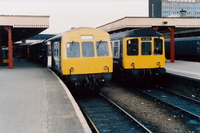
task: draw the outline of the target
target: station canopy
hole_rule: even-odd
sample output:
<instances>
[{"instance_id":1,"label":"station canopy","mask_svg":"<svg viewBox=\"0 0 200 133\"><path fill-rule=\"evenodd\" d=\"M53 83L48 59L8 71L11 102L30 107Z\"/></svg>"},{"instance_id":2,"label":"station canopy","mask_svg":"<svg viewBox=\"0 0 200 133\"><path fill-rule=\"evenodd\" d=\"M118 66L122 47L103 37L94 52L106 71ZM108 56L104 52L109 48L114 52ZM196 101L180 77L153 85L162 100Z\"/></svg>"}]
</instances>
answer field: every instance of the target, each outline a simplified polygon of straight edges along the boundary
<instances>
[{"instance_id":1,"label":"station canopy","mask_svg":"<svg viewBox=\"0 0 200 133\"><path fill-rule=\"evenodd\" d=\"M12 29L12 42L22 41L20 40L26 39L38 34L48 28L49 28L49 16L33 16L15 15L0 15L0 45L3 46L7 46L8 44L8 33L5 27L11 27Z\"/></svg>"},{"instance_id":2,"label":"station canopy","mask_svg":"<svg viewBox=\"0 0 200 133\"><path fill-rule=\"evenodd\" d=\"M200 18L190 18L184 17L174 18L176 17L168 18L170 17L162 18L158 18L140 17L126 17L119 19L109 23L100 26L96 28L99 29L106 31L110 33L122 31L130 29L141 28L149 27L156 28L157 26L157 31L161 32L165 37L169 37L171 33L168 29L168 27L173 27L174 29L174 37L182 37L195 36L199 36L200 34Z\"/></svg>"}]
</instances>

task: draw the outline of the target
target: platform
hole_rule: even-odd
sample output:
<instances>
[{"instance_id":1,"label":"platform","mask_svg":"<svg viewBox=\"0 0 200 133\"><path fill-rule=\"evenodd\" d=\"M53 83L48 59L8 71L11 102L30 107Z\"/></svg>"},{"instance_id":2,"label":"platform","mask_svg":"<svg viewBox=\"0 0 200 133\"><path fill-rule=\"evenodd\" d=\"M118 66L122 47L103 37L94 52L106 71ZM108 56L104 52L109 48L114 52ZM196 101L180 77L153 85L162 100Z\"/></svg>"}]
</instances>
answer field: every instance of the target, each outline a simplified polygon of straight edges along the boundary
<instances>
[{"instance_id":1,"label":"platform","mask_svg":"<svg viewBox=\"0 0 200 133\"><path fill-rule=\"evenodd\" d=\"M166 72L169 73L177 75L191 78L200 80L200 62L183 61L179 60L175 60L175 62L174 63L170 63L170 62L168 59L166 65L165 69L166 67Z\"/></svg>"},{"instance_id":2,"label":"platform","mask_svg":"<svg viewBox=\"0 0 200 133\"><path fill-rule=\"evenodd\" d=\"M14 61L14 69L8 69L8 66L0 66L0 119L0 132L5 133L92 133L83 115L71 94L67 88L63 83L52 71L47 68L43 67L39 64L32 63L26 60L21 60L19 61Z\"/></svg>"}]
</instances>

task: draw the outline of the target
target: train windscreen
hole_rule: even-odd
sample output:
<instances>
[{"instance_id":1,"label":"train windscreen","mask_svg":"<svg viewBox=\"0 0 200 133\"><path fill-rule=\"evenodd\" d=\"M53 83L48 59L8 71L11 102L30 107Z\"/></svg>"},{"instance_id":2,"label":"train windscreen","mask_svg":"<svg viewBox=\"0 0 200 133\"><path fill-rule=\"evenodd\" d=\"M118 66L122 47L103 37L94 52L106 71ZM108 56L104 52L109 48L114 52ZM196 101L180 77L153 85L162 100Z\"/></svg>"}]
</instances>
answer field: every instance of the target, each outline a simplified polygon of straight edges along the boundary
<instances>
[{"instance_id":1,"label":"train windscreen","mask_svg":"<svg viewBox=\"0 0 200 133\"><path fill-rule=\"evenodd\" d=\"M162 46L163 40L161 39L155 38L154 41L154 54L157 55L161 55L162 54L163 44Z\"/></svg>"},{"instance_id":2,"label":"train windscreen","mask_svg":"<svg viewBox=\"0 0 200 133\"><path fill-rule=\"evenodd\" d=\"M82 49L83 57L94 57L94 46L93 42L82 42Z\"/></svg>"},{"instance_id":3,"label":"train windscreen","mask_svg":"<svg viewBox=\"0 0 200 133\"><path fill-rule=\"evenodd\" d=\"M108 43L105 41L100 41L96 42L97 56L108 56L109 55L108 48Z\"/></svg>"},{"instance_id":4,"label":"train windscreen","mask_svg":"<svg viewBox=\"0 0 200 133\"><path fill-rule=\"evenodd\" d=\"M80 57L80 47L78 42L68 42L67 45L67 57L70 58L75 58Z\"/></svg>"}]
</instances>

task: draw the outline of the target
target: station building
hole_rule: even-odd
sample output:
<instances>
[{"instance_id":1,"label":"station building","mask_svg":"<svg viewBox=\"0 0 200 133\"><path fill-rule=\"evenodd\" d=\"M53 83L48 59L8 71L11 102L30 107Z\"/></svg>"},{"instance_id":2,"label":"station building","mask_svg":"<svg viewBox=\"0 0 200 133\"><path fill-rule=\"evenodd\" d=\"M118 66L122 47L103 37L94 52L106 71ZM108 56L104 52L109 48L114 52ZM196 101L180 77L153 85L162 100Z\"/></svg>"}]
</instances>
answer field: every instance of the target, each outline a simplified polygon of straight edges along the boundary
<instances>
[{"instance_id":1,"label":"station building","mask_svg":"<svg viewBox=\"0 0 200 133\"><path fill-rule=\"evenodd\" d=\"M159 17L157 18L165 17L179 17L182 15L179 13L184 13L185 11L185 16L183 17L190 17L194 18L196 17L200 17L200 0L149 0L149 17Z\"/></svg>"}]
</instances>

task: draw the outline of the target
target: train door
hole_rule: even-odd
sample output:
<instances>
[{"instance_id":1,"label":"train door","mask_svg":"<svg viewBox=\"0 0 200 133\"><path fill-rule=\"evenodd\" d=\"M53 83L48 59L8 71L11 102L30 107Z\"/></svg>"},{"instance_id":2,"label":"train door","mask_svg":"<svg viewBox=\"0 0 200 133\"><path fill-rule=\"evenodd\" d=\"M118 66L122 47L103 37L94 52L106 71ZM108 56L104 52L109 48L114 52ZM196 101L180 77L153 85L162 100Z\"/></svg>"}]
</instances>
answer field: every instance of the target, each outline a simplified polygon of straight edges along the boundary
<instances>
[{"instance_id":1,"label":"train door","mask_svg":"<svg viewBox=\"0 0 200 133\"><path fill-rule=\"evenodd\" d=\"M122 61L120 57L122 51L120 51L120 40L116 40L111 42L112 47L113 59L113 64L119 67L120 66L121 68L122 64Z\"/></svg>"},{"instance_id":2,"label":"train door","mask_svg":"<svg viewBox=\"0 0 200 133\"><path fill-rule=\"evenodd\" d=\"M61 71L61 56L60 47L60 43L61 42L57 41L53 43L53 59L55 67L56 70Z\"/></svg>"},{"instance_id":3,"label":"train door","mask_svg":"<svg viewBox=\"0 0 200 133\"><path fill-rule=\"evenodd\" d=\"M46 45L47 51L47 67L52 67L52 53L51 48L52 50L51 42L49 40Z\"/></svg>"}]
</instances>

